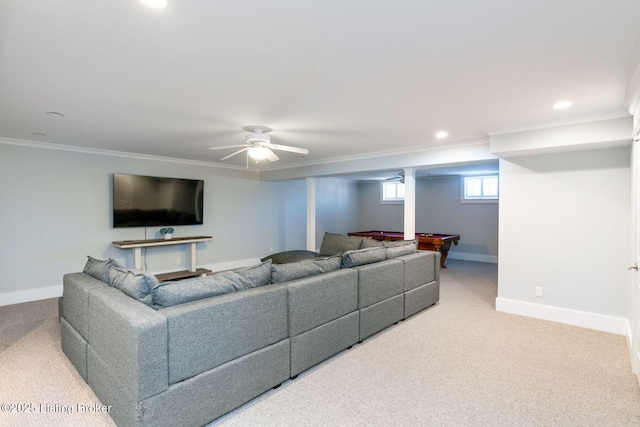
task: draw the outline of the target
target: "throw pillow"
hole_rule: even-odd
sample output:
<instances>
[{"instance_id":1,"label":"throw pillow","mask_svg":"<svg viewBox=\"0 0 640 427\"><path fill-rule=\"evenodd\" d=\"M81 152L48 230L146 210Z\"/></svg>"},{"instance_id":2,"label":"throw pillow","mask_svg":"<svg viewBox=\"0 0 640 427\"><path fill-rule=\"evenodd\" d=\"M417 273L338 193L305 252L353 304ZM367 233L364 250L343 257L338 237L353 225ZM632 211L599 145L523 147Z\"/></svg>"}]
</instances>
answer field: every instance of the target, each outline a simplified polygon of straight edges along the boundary
<instances>
[{"instance_id":1,"label":"throw pillow","mask_svg":"<svg viewBox=\"0 0 640 427\"><path fill-rule=\"evenodd\" d=\"M388 247L387 248L387 259L395 258L403 255L412 254L417 252L417 246L412 243L408 244Z\"/></svg>"},{"instance_id":2,"label":"throw pillow","mask_svg":"<svg viewBox=\"0 0 640 427\"><path fill-rule=\"evenodd\" d=\"M114 287L120 290L126 294L148 305L152 305L152 298L151 294L152 290L160 284L154 275L142 270L129 270L119 267L114 267L110 269L109 278L109 284Z\"/></svg>"},{"instance_id":3,"label":"throw pillow","mask_svg":"<svg viewBox=\"0 0 640 427\"><path fill-rule=\"evenodd\" d=\"M341 258L338 254L327 258L312 260L306 260L294 263L282 264L274 264L271 268L271 280L273 284L286 282L328 272L339 269L341 264Z\"/></svg>"},{"instance_id":4,"label":"throw pillow","mask_svg":"<svg viewBox=\"0 0 640 427\"><path fill-rule=\"evenodd\" d=\"M83 272L93 277L106 283L109 283L109 273L112 267L124 268L123 266L115 260L111 258L104 260L99 260L94 258L90 256L87 256L88 259L83 270Z\"/></svg>"},{"instance_id":5,"label":"throw pillow","mask_svg":"<svg viewBox=\"0 0 640 427\"><path fill-rule=\"evenodd\" d=\"M261 261L265 261L271 259L274 264L283 264L301 261L304 260L317 258L320 255L316 252L304 250L292 250L273 254L268 256L261 259Z\"/></svg>"},{"instance_id":6,"label":"throw pillow","mask_svg":"<svg viewBox=\"0 0 640 427\"><path fill-rule=\"evenodd\" d=\"M358 236L349 236L338 234L325 232L319 253L322 256L330 256L342 253L351 250L355 250L360 248L363 238Z\"/></svg>"},{"instance_id":7,"label":"throw pillow","mask_svg":"<svg viewBox=\"0 0 640 427\"><path fill-rule=\"evenodd\" d=\"M160 283L153 291L153 303L158 306L163 307L167 307L214 296L235 292L239 281L231 272L227 272L203 277L199 277L171 282Z\"/></svg>"},{"instance_id":8,"label":"throw pillow","mask_svg":"<svg viewBox=\"0 0 640 427\"><path fill-rule=\"evenodd\" d=\"M387 248L383 247L373 247L345 252L342 257L342 268L349 268L381 261L385 260Z\"/></svg>"},{"instance_id":9,"label":"throw pillow","mask_svg":"<svg viewBox=\"0 0 640 427\"><path fill-rule=\"evenodd\" d=\"M414 240L405 240L387 241L383 241L383 246L388 247L402 246L404 245L413 244L417 246L418 242L416 239L412 239Z\"/></svg>"},{"instance_id":10,"label":"throw pillow","mask_svg":"<svg viewBox=\"0 0 640 427\"><path fill-rule=\"evenodd\" d=\"M156 306L166 307L234 292L245 289L268 285L271 277L271 259L260 264L231 271L227 271L211 275L177 281L161 283L152 290L153 302Z\"/></svg>"},{"instance_id":11,"label":"throw pillow","mask_svg":"<svg viewBox=\"0 0 640 427\"><path fill-rule=\"evenodd\" d=\"M260 264L231 271L226 273L236 273L242 281L241 289L246 289L256 287L264 286L269 284L271 280L271 272L272 260L268 259ZM218 274L225 274L224 272Z\"/></svg>"},{"instance_id":12,"label":"throw pillow","mask_svg":"<svg viewBox=\"0 0 640 427\"><path fill-rule=\"evenodd\" d=\"M379 247L383 247L383 242L377 240L370 237L366 237L362 239L361 248Z\"/></svg>"}]
</instances>

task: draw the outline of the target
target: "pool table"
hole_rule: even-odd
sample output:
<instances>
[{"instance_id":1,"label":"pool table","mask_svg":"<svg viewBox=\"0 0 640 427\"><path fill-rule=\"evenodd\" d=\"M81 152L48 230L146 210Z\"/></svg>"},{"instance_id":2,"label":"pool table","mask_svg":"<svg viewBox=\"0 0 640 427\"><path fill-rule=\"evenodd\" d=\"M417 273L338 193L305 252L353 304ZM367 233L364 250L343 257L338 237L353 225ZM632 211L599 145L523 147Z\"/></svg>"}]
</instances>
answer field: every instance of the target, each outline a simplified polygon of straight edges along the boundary
<instances>
[{"instance_id":1,"label":"pool table","mask_svg":"<svg viewBox=\"0 0 640 427\"><path fill-rule=\"evenodd\" d=\"M415 237L418 241L418 250L431 250L440 251L442 255L440 263L442 268L446 268L445 263L451 243L457 245L460 239L460 235L455 234L433 233L415 233ZM348 236L356 236L369 237L381 241L405 240L404 233L402 232L371 230L370 231L350 232Z\"/></svg>"}]
</instances>

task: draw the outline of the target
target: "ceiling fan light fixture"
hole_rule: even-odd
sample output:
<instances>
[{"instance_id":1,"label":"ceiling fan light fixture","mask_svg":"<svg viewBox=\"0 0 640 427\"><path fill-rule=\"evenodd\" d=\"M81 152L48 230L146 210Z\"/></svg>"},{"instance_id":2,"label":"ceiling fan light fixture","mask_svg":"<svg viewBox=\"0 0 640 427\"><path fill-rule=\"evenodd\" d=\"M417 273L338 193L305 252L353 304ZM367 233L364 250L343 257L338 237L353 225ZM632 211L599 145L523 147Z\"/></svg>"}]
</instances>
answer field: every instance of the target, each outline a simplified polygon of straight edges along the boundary
<instances>
[{"instance_id":1,"label":"ceiling fan light fixture","mask_svg":"<svg viewBox=\"0 0 640 427\"><path fill-rule=\"evenodd\" d=\"M261 146L257 146L249 149L247 152L250 157L256 160L262 160L268 157L269 153L269 150L265 147Z\"/></svg>"},{"instance_id":2,"label":"ceiling fan light fixture","mask_svg":"<svg viewBox=\"0 0 640 427\"><path fill-rule=\"evenodd\" d=\"M559 110L568 108L572 106L572 102L567 100L557 101L553 106L553 109Z\"/></svg>"},{"instance_id":3,"label":"ceiling fan light fixture","mask_svg":"<svg viewBox=\"0 0 640 427\"><path fill-rule=\"evenodd\" d=\"M255 133L246 136L246 142L250 144L254 144L258 143L262 144L265 143L270 143L270 136L265 134L259 133Z\"/></svg>"},{"instance_id":4,"label":"ceiling fan light fixture","mask_svg":"<svg viewBox=\"0 0 640 427\"><path fill-rule=\"evenodd\" d=\"M444 138L448 137L448 132L444 131L440 131L435 134L436 138L440 139L444 139Z\"/></svg>"}]
</instances>

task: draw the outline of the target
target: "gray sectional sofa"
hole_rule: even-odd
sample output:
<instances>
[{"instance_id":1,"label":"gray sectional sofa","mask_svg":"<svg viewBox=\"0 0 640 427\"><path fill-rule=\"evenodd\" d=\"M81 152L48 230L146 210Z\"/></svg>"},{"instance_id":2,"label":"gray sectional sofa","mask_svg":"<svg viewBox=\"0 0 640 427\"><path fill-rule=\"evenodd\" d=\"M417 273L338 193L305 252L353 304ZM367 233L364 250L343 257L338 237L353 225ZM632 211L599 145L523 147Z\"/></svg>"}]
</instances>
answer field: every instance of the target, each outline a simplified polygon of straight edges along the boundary
<instances>
[{"instance_id":1,"label":"gray sectional sofa","mask_svg":"<svg viewBox=\"0 0 640 427\"><path fill-rule=\"evenodd\" d=\"M269 258L257 266L195 279L160 284L148 273L123 269L114 260L101 261L90 258L83 272L65 274L61 310L61 342L63 351L103 404L111 406L110 415L118 426L193 426L206 424L319 363L382 330L438 302L439 296L440 253L403 248L369 247L362 240L357 247L336 255L312 257L295 263L276 264Z\"/></svg>"}]
</instances>

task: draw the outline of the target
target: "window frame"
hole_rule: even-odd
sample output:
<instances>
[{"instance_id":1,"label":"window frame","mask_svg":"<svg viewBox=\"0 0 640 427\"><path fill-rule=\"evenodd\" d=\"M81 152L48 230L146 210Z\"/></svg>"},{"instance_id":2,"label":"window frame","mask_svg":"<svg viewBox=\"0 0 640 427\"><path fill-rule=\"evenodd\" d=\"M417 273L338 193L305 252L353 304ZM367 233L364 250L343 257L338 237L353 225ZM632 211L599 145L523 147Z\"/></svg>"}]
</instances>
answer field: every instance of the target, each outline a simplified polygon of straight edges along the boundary
<instances>
[{"instance_id":1,"label":"window frame","mask_svg":"<svg viewBox=\"0 0 640 427\"><path fill-rule=\"evenodd\" d=\"M500 193L500 183L499 174L484 174L480 175L471 175L461 176L461 180L460 203L499 203ZM480 196L472 197L467 197L467 180L472 179L482 179L482 188ZM497 179L497 193L495 196L491 195L488 196L484 194L484 180L487 179L493 179L493 178Z\"/></svg>"},{"instance_id":2,"label":"window frame","mask_svg":"<svg viewBox=\"0 0 640 427\"><path fill-rule=\"evenodd\" d=\"M402 185L404 189L404 183L397 181L380 181L380 204L403 204L405 199L404 197L398 198L399 197L387 199L385 197L385 186L393 184L396 188L397 191L397 185Z\"/></svg>"}]
</instances>

